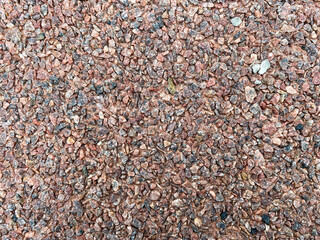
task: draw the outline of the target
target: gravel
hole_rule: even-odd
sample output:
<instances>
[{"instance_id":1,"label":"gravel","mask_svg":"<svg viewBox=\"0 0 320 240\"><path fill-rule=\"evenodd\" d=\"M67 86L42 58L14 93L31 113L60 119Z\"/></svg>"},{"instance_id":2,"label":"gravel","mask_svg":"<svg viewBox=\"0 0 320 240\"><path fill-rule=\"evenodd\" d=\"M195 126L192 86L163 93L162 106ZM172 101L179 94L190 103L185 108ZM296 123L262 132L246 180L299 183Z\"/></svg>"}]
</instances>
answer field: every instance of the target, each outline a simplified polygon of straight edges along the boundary
<instances>
[{"instance_id":1,"label":"gravel","mask_svg":"<svg viewBox=\"0 0 320 240\"><path fill-rule=\"evenodd\" d=\"M320 167L320 62L319 58L320 14L320 2L308 0L286 1L241 1L221 0L205 1L193 0L171 1L122 0L116 1L21 1L1 1L0 7L0 239L81 239L209 239L320 239L319 193Z\"/></svg>"}]
</instances>

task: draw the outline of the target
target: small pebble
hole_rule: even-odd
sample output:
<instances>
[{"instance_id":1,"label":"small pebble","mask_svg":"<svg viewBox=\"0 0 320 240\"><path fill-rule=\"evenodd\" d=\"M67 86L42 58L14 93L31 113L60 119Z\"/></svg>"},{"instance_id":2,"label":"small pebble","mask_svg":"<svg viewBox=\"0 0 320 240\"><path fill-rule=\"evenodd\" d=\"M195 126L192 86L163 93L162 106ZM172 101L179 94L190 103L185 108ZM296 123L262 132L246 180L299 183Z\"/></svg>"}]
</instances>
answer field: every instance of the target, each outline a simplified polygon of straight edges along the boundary
<instances>
[{"instance_id":1,"label":"small pebble","mask_svg":"<svg viewBox=\"0 0 320 240\"><path fill-rule=\"evenodd\" d=\"M290 94L297 94L298 92L291 86L287 86L286 89L286 91Z\"/></svg>"},{"instance_id":2,"label":"small pebble","mask_svg":"<svg viewBox=\"0 0 320 240\"><path fill-rule=\"evenodd\" d=\"M159 200L159 199L161 195L158 191L155 190L151 192L150 195L150 200L155 201Z\"/></svg>"},{"instance_id":3,"label":"small pebble","mask_svg":"<svg viewBox=\"0 0 320 240\"><path fill-rule=\"evenodd\" d=\"M41 5L40 9L42 14L45 16L48 14L48 8L46 4L42 4L44 5Z\"/></svg>"},{"instance_id":4,"label":"small pebble","mask_svg":"<svg viewBox=\"0 0 320 240\"><path fill-rule=\"evenodd\" d=\"M267 60L262 61L260 69L258 73L261 75L265 74L270 67L271 67L270 63L268 59L265 59Z\"/></svg>"},{"instance_id":5,"label":"small pebble","mask_svg":"<svg viewBox=\"0 0 320 240\"><path fill-rule=\"evenodd\" d=\"M246 87L245 88L245 95L247 102L252 103L257 96L257 94L254 88L248 86Z\"/></svg>"},{"instance_id":6,"label":"small pebble","mask_svg":"<svg viewBox=\"0 0 320 240\"><path fill-rule=\"evenodd\" d=\"M217 225L217 227L221 229L225 229L226 227L225 223L221 222L218 222Z\"/></svg>"},{"instance_id":7,"label":"small pebble","mask_svg":"<svg viewBox=\"0 0 320 240\"><path fill-rule=\"evenodd\" d=\"M252 227L250 233L253 235L257 234L258 232L257 228L253 227L253 229Z\"/></svg>"},{"instance_id":8,"label":"small pebble","mask_svg":"<svg viewBox=\"0 0 320 240\"><path fill-rule=\"evenodd\" d=\"M217 202L223 202L224 200L224 198L222 194L217 194L216 199Z\"/></svg>"},{"instance_id":9,"label":"small pebble","mask_svg":"<svg viewBox=\"0 0 320 240\"><path fill-rule=\"evenodd\" d=\"M226 211L223 212L222 211L220 215L221 219L221 220L225 220L228 216L230 214Z\"/></svg>"},{"instance_id":10,"label":"small pebble","mask_svg":"<svg viewBox=\"0 0 320 240\"><path fill-rule=\"evenodd\" d=\"M135 218L132 222L132 226L138 229L141 229L142 227L142 222L139 220Z\"/></svg>"},{"instance_id":11,"label":"small pebble","mask_svg":"<svg viewBox=\"0 0 320 240\"><path fill-rule=\"evenodd\" d=\"M297 231L299 231L301 229L302 225L300 223L296 222L295 222L292 227L292 230Z\"/></svg>"},{"instance_id":12,"label":"small pebble","mask_svg":"<svg viewBox=\"0 0 320 240\"><path fill-rule=\"evenodd\" d=\"M202 226L202 222L200 218L195 218L194 223L197 227L201 227Z\"/></svg>"},{"instance_id":13,"label":"small pebble","mask_svg":"<svg viewBox=\"0 0 320 240\"><path fill-rule=\"evenodd\" d=\"M238 27L242 22L242 21L239 17L235 17L231 19L231 24L232 22L233 26Z\"/></svg>"},{"instance_id":14,"label":"small pebble","mask_svg":"<svg viewBox=\"0 0 320 240\"><path fill-rule=\"evenodd\" d=\"M46 34L43 33L39 34L37 39L40 40L41 40L45 39L45 35Z\"/></svg>"},{"instance_id":15,"label":"small pebble","mask_svg":"<svg viewBox=\"0 0 320 240\"><path fill-rule=\"evenodd\" d=\"M70 144L74 144L75 140L71 137L70 136L67 140L67 143Z\"/></svg>"},{"instance_id":16,"label":"small pebble","mask_svg":"<svg viewBox=\"0 0 320 240\"><path fill-rule=\"evenodd\" d=\"M255 64L253 65L252 66L252 71L254 74L258 73L261 67L261 64Z\"/></svg>"},{"instance_id":17,"label":"small pebble","mask_svg":"<svg viewBox=\"0 0 320 240\"><path fill-rule=\"evenodd\" d=\"M27 21L24 26L24 30L31 32L33 32L35 29L31 21Z\"/></svg>"},{"instance_id":18,"label":"small pebble","mask_svg":"<svg viewBox=\"0 0 320 240\"><path fill-rule=\"evenodd\" d=\"M266 214L263 214L262 216L262 220L265 224L270 225L270 216Z\"/></svg>"}]
</instances>

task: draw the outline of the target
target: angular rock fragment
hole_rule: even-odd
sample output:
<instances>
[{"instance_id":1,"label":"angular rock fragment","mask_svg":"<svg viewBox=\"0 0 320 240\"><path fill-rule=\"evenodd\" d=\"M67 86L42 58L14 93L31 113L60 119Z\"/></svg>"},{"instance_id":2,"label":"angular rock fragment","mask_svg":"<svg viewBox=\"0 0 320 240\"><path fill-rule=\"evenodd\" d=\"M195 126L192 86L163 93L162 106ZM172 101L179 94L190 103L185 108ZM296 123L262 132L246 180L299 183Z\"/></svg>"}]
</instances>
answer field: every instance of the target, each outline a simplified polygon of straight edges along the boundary
<instances>
[{"instance_id":1,"label":"angular rock fragment","mask_svg":"<svg viewBox=\"0 0 320 240\"><path fill-rule=\"evenodd\" d=\"M252 103L257 96L257 94L254 88L253 88L249 86L248 86L246 87L245 88L245 94L246 100L250 103Z\"/></svg>"},{"instance_id":2,"label":"angular rock fragment","mask_svg":"<svg viewBox=\"0 0 320 240\"><path fill-rule=\"evenodd\" d=\"M231 23L236 27L240 25L242 21L239 17L235 17L231 19Z\"/></svg>"},{"instance_id":3,"label":"angular rock fragment","mask_svg":"<svg viewBox=\"0 0 320 240\"><path fill-rule=\"evenodd\" d=\"M267 60L262 61L260 69L258 73L261 75L265 74L270 67L271 67L270 63L268 59L265 59Z\"/></svg>"}]
</instances>

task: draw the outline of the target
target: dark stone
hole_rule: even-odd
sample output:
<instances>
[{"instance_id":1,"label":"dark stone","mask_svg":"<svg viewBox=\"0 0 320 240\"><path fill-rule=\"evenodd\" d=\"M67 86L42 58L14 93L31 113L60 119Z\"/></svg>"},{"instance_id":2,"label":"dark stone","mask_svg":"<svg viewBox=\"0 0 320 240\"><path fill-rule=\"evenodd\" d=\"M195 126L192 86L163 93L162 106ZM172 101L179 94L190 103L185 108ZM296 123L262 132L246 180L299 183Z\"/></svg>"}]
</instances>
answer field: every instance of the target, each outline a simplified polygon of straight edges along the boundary
<instances>
[{"instance_id":1,"label":"dark stone","mask_svg":"<svg viewBox=\"0 0 320 240\"><path fill-rule=\"evenodd\" d=\"M110 229L114 227L114 223L112 221L108 221L107 224L106 224L108 229Z\"/></svg>"},{"instance_id":2,"label":"dark stone","mask_svg":"<svg viewBox=\"0 0 320 240\"><path fill-rule=\"evenodd\" d=\"M96 93L99 95L103 93L104 91L103 86L101 85L97 85L96 88Z\"/></svg>"},{"instance_id":3,"label":"dark stone","mask_svg":"<svg viewBox=\"0 0 320 240\"><path fill-rule=\"evenodd\" d=\"M117 87L117 83L116 82L112 82L109 87L111 91L112 90L115 89Z\"/></svg>"},{"instance_id":4,"label":"dark stone","mask_svg":"<svg viewBox=\"0 0 320 240\"><path fill-rule=\"evenodd\" d=\"M303 168L308 169L309 167L306 163L302 162L301 163L301 168Z\"/></svg>"},{"instance_id":5,"label":"dark stone","mask_svg":"<svg viewBox=\"0 0 320 240\"><path fill-rule=\"evenodd\" d=\"M266 214L263 214L262 216L262 220L265 224L270 225L270 216Z\"/></svg>"},{"instance_id":6,"label":"dark stone","mask_svg":"<svg viewBox=\"0 0 320 240\"><path fill-rule=\"evenodd\" d=\"M299 231L300 230L302 226L299 222L295 222L292 227L292 230L297 231Z\"/></svg>"},{"instance_id":7,"label":"dark stone","mask_svg":"<svg viewBox=\"0 0 320 240\"><path fill-rule=\"evenodd\" d=\"M61 226L59 225L55 227L55 232L60 232L61 230Z\"/></svg>"},{"instance_id":8,"label":"dark stone","mask_svg":"<svg viewBox=\"0 0 320 240\"><path fill-rule=\"evenodd\" d=\"M302 199L306 201L309 201L309 197L306 195L304 195L300 197L302 198Z\"/></svg>"},{"instance_id":9,"label":"dark stone","mask_svg":"<svg viewBox=\"0 0 320 240\"><path fill-rule=\"evenodd\" d=\"M161 16L158 16L157 19L158 21L153 24L153 28L156 30L160 29L164 26L163 21Z\"/></svg>"},{"instance_id":10,"label":"dark stone","mask_svg":"<svg viewBox=\"0 0 320 240\"><path fill-rule=\"evenodd\" d=\"M59 83L59 78L57 76L53 75L49 77L50 83L53 85L58 85Z\"/></svg>"},{"instance_id":11,"label":"dark stone","mask_svg":"<svg viewBox=\"0 0 320 240\"><path fill-rule=\"evenodd\" d=\"M214 216L215 216L217 212L215 208L213 206L211 210L211 215Z\"/></svg>"},{"instance_id":12,"label":"dark stone","mask_svg":"<svg viewBox=\"0 0 320 240\"><path fill-rule=\"evenodd\" d=\"M251 227L251 234L253 235L257 234L258 231L257 228L253 227L252 229Z\"/></svg>"},{"instance_id":13,"label":"dark stone","mask_svg":"<svg viewBox=\"0 0 320 240\"><path fill-rule=\"evenodd\" d=\"M236 41L237 37L238 39L241 34L241 31L237 32L233 37L234 41L235 39Z\"/></svg>"},{"instance_id":14,"label":"dark stone","mask_svg":"<svg viewBox=\"0 0 320 240\"><path fill-rule=\"evenodd\" d=\"M108 149L112 150L110 149L115 149L117 146L117 141L114 139L107 142L107 144Z\"/></svg>"},{"instance_id":15,"label":"dark stone","mask_svg":"<svg viewBox=\"0 0 320 240\"><path fill-rule=\"evenodd\" d=\"M193 224L191 224L191 225L193 232L198 233L199 231L198 227Z\"/></svg>"},{"instance_id":16,"label":"dark stone","mask_svg":"<svg viewBox=\"0 0 320 240\"><path fill-rule=\"evenodd\" d=\"M302 130L304 128L303 124L299 123L301 124L299 124L294 128L297 130Z\"/></svg>"},{"instance_id":17,"label":"dark stone","mask_svg":"<svg viewBox=\"0 0 320 240\"><path fill-rule=\"evenodd\" d=\"M226 211L225 211L220 214L221 220L225 220L228 216L230 214Z\"/></svg>"},{"instance_id":18,"label":"dark stone","mask_svg":"<svg viewBox=\"0 0 320 240\"><path fill-rule=\"evenodd\" d=\"M288 152L292 151L293 147L291 145L287 145L285 148L285 151Z\"/></svg>"},{"instance_id":19,"label":"dark stone","mask_svg":"<svg viewBox=\"0 0 320 240\"><path fill-rule=\"evenodd\" d=\"M80 228L80 230L79 228L76 232L76 236L82 236L84 234L84 230Z\"/></svg>"},{"instance_id":20,"label":"dark stone","mask_svg":"<svg viewBox=\"0 0 320 240\"><path fill-rule=\"evenodd\" d=\"M141 229L142 227L142 222L135 218L132 222L132 226L138 229Z\"/></svg>"},{"instance_id":21,"label":"dark stone","mask_svg":"<svg viewBox=\"0 0 320 240\"><path fill-rule=\"evenodd\" d=\"M72 53L74 62L79 62L81 59L81 55L80 55L75 52Z\"/></svg>"},{"instance_id":22,"label":"dark stone","mask_svg":"<svg viewBox=\"0 0 320 240\"><path fill-rule=\"evenodd\" d=\"M55 130L59 132L66 127L66 124L63 122L59 123L56 127Z\"/></svg>"},{"instance_id":23,"label":"dark stone","mask_svg":"<svg viewBox=\"0 0 320 240\"><path fill-rule=\"evenodd\" d=\"M78 217L81 217L84 211L83 210L81 203L78 201L74 201L73 203L74 209Z\"/></svg>"},{"instance_id":24,"label":"dark stone","mask_svg":"<svg viewBox=\"0 0 320 240\"><path fill-rule=\"evenodd\" d=\"M190 155L192 156L189 156L188 160L192 163L197 162L197 160L195 156L194 155Z\"/></svg>"},{"instance_id":25,"label":"dark stone","mask_svg":"<svg viewBox=\"0 0 320 240\"><path fill-rule=\"evenodd\" d=\"M226 227L225 223L221 222L218 222L217 225L218 228L225 229Z\"/></svg>"},{"instance_id":26,"label":"dark stone","mask_svg":"<svg viewBox=\"0 0 320 240\"><path fill-rule=\"evenodd\" d=\"M84 166L82 170L83 174L87 177L88 177L88 171L86 166Z\"/></svg>"}]
</instances>

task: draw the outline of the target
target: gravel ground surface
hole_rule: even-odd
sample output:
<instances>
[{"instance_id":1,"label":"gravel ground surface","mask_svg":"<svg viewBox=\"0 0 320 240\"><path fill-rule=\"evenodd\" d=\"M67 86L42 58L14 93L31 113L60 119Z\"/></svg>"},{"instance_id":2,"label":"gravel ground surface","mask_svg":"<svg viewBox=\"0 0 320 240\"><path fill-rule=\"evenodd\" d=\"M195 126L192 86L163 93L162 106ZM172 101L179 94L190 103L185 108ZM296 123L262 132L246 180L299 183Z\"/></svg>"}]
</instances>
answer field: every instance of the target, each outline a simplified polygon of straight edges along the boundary
<instances>
[{"instance_id":1,"label":"gravel ground surface","mask_svg":"<svg viewBox=\"0 0 320 240\"><path fill-rule=\"evenodd\" d=\"M0 240L29 239L39 240L68 239L162 239L221 240L237 239L299 239L303 240L320 239L320 124L319 120L320 106L320 1L279 1L271 0L249 1L213 0L205 2L198 0L119 0L77 1L0 0Z\"/></svg>"}]
</instances>

